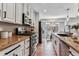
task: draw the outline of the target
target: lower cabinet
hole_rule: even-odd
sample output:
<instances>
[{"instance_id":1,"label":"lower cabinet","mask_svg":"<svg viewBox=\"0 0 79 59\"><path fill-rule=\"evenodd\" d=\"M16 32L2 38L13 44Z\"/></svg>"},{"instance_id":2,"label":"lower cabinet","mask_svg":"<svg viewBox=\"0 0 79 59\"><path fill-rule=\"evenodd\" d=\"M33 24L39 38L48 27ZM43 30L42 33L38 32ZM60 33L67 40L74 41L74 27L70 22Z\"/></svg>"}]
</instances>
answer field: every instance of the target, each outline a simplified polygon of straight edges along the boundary
<instances>
[{"instance_id":1,"label":"lower cabinet","mask_svg":"<svg viewBox=\"0 0 79 59\"><path fill-rule=\"evenodd\" d=\"M69 56L69 48L64 42L60 41L60 56Z\"/></svg>"},{"instance_id":2,"label":"lower cabinet","mask_svg":"<svg viewBox=\"0 0 79 59\"><path fill-rule=\"evenodd\" d=\"M69 51L69 56L79 56L79 53L77 52L72 48L70 48Z\"/></svg>"},{"instance_id":3,"label":"lower cabinet","mask_svg":"<svg viewBox=\"0 0 79 59\"><path fill-rule=\"evenodd\" d=\"M12 46L1 51L0 52L0 56L29 56L29 38L27 39L26 40L16 44Z\"/></svg>"},{"instance_id":4,"label":"lower cabinet","mask_svg":"<svg viewBox=\"0 0 79 59\"><path fill-rule=\"evenodd\" d=\"M25 40L25 46L24 44L25 48L24 50L25 52L25 56L29 56L29 52L30 40L29 42L30 38L29 38Z\"/></svg>"},{"instance_id":5,"label":"lower cabinet","mask_svg":"<svg viewBox=\"0 0 79 59\"><path fill-rule=\"evenodd\" d=\"M2 56L23 56L24 54L23 55L24 50L23 52L24 46L24 41L21 42L16 44L10 47L5 49L6 50L1 51L0 54Z\"/></svg>"},{"instance_id":6,"label":"lower cabinet","mask_svg":"<svg viewBox=\"0 0 79 59\"><path fill-rule=\"evenodd\" d=\"M29 48L26 48L25 51L25 56L29 56Z\"/></svg>"},{"instance_id":7,"label":"lower cabinet","mask_svg":"<svg viewBox=\"0 0 79 59\"><path fill-rule=\"evenodd\" d=\"M69 54L69 48L63 41L62 42L60 38L55 35L54 34L52 40L55 53L57 56L68 56Z\"/></svg>"}]
</instances>

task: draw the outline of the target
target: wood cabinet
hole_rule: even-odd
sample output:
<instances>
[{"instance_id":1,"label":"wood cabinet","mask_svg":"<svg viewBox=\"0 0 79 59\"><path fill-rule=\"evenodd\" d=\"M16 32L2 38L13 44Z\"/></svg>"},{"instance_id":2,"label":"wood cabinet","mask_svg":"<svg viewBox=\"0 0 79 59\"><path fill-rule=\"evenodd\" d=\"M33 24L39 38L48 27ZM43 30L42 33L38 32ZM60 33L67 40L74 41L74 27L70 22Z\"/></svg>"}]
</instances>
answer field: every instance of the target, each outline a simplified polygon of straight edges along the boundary
<instances>
[{"instance_id":1,"label":"wood cabinet","mask_svg":"<svg viewBox=\"0 0 79 59\"><path fill-rule=\"evenodd\" d=\"M15 23L15 3L3 3L2 7L3 5L3 20L4 22L8 22Z\"/></svg>"},{"instance_id":2,"label":"wood cabinet","mask_svg":"<svg viewBox=\"0 0 79 59\"><path fill-rule=\"evenodd\" d=\"M21 3L16 3L16 23L21 24L22 24L22 18L23 8L23 4Z\"/></svg>"}]
</instances>

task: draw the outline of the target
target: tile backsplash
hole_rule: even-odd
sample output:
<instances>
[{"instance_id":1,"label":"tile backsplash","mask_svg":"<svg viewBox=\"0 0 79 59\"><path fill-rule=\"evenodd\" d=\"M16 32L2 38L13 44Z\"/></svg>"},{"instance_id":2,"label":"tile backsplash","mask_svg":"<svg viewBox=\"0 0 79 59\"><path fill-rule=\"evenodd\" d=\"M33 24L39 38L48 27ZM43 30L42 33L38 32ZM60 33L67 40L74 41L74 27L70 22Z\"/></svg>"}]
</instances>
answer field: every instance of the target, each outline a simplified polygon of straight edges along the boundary
<instances>
[{"instance_id":1,"label":"tile backsplash","mask_svg":"<svg viewBox=\"0 0 79 59\"><path fill-rule=\"evenodd\" d=\"M0 23L0 31L8 31L15 32L15 28L20 27L25 27L23 26L18 25L6 24Z\"/></svg>"}]
</instances>

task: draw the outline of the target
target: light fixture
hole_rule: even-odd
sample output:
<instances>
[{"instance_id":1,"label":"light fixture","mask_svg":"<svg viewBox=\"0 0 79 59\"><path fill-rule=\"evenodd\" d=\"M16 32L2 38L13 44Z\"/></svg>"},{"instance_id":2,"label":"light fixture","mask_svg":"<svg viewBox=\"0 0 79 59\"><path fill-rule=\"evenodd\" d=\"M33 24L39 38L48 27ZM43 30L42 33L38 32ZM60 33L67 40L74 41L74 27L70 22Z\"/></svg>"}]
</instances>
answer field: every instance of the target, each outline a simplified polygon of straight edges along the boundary
<instances>
[{"instance_id":1,"label":"light fixture","mask_svg":"<svg viewBox=\"0 0 79 59\"><path fill-rule=\"evenodd\" d=\"M67 8L67 22L69 19L69 10L71 9Z\"/></svg>"},{"instance_id":2,"label":"light fixture","mask_svg":"<svg viewBox=\"0 0 79 59\"><path fill-rule=\"evenodd\" d=\"M79 8L78 9L78 17L79 15ZM79 3L78 2L78 7L79 7Z\"/></svg>"},{"instance_id":3,"label":"light fixture","mask_svg":"<svg viewBox=\"0 0 79 59\"><path fill-rule=\"evenodd\" d=\"M45 14L47 11L46 9L43 10Z\"/></svg>"},{"instance_id":4,"label":"light fixture","mask_svg":"<svg viewBox=\"0 0 79 59\"><path fill-rule=\"evenodd\" d=\"M49 25L51 23L47 22L46 24Z\"/></svg>"},{"instance_id":5,"label":"light fixture","mask_svg":"<svg viewBox=\"0 0 79 59\"><path fill-rule=\"evenodd\" d=\"M68 8L66 9L67 13L67 21L66 19L65 24L66 26L69 20L69 10L71 9Z\"/></svg>"}]
</instances>

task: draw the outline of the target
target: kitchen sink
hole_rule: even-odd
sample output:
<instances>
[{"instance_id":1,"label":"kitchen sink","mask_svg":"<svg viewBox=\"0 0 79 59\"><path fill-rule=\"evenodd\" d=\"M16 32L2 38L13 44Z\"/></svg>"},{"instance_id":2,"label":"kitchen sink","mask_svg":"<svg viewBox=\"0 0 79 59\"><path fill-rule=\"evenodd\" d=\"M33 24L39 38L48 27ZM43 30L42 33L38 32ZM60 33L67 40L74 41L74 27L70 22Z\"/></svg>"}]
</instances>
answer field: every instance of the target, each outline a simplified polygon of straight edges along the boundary
<instances>
[{"instance_id":1,"label":"kitchen sink","mask_svg":"<svg viewBox=\"0 0 79 59\"><path fill-rule=\"evenodd\" d=\"M60 36L69 36L66 34L57 34Z\"/></svg>"},{"instance_id":2,"label":"kitchen sink","mask_svg":"<svg viewBox=\"0 0 79 59\"><path fill-rule=\"evenodd\" d=\"M65 37L69 37L73 34L72 33L68 34L62 33L61 35L61 33L57 35Z\"/></svg>"}]
</instances>

